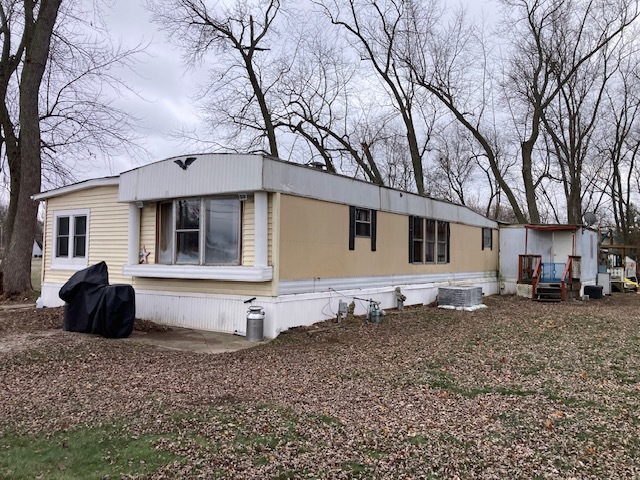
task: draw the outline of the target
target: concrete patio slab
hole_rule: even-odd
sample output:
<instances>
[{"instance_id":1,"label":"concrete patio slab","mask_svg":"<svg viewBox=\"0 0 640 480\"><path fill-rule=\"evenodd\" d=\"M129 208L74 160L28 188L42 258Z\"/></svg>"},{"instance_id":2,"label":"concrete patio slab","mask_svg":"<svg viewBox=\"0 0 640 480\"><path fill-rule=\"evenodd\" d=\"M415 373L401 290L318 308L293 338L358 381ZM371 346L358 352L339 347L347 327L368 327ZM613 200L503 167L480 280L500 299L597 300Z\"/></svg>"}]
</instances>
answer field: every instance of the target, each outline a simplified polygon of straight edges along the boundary
<instances>
[{"instance_id":1,"label":"concrete patio slab","mask_svg":"<svg viewBox=\"0 0 640 480\"><path fill-rule=\"evenodd\" d=\"M126 340L155 346L159 348L173 350L212 354L237 351L268 343L269 339L264 340L260 342L250 342L241 336L226 333L197 330L179 327L171 327L171 331L161 332L149 332L133 331L131 335Z\"/></svg>"}]
</instances>

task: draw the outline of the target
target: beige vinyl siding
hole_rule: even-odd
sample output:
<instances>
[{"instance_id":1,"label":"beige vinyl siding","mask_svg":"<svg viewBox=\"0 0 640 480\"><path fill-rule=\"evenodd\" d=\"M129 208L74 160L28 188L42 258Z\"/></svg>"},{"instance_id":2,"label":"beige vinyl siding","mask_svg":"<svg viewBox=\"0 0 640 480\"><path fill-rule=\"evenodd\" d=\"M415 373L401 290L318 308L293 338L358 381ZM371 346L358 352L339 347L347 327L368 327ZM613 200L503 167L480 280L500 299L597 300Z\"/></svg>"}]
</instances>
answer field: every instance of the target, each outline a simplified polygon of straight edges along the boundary
<instances>
[{"instance_id":1,"label":"beige vinyl siding","mask_svg":"<svg viewBox=\"0 0 640 480\"><path fill-rule=\"evenodd\" d=\"M145 204L141 211L140 230L140 251L144 247L150 254L148 257L148 263L152 264L156 262L156 237L157 205L155 202L150 204Z\"/></svg>"},{"instance_id":2,"label":"beige vinyl siding","mask_svg":"<svg viewBox=\"0 0 640 480\"><path fill-rule=\"evenodd\" d=\"M268 260L267 258L268 265L274 265L274 233L274 210L275 194L271 193L268 198Z\"/></svg>"},{"instance_id":3,"label":"beige vinyl siding","mask_svg":"<svg viewBox=\"0 0 640 480\"><path fill-rule=\"evenodd\" d=\"M498 271L498 249L481 250L482 228L453 223L450 223L450 263L440 264L411 264L408 260L408 216L385 212L377 212L377 250L372 252L370 238L355 237L355 251L348 250L349 228L349 206L282 194L281 198L280 215L280 239L279 280L290 280L314 278L336 278L383 275Z\"/></svg>"},{"instance_id":4,"label":"beige vinyl siding","mask_svg":"<svg viewBox=\"0 0 640 480\"><path fill-rule=\"evenodd\" d=\"M43 272L43 281L49 283L65 283L75 271L71 270L52 270L51 265L53 240L52 236L53 228L53 218L56 212L62 210L90 209L89 220L88 266L104 260L108 266L110 283L131 283L131 277L122 276L122 267L127 263L128 253L128 204L121 204L117 202L118 185L97 187L47 199L46 218L45 246Z\"/></svg>"},{"instance_id":5,"label":"beige vinyl siding","mask_svg":"<svg viewBox=\"0 0 640 480\"><path fill-rule=\"evenodd\" d=\"M247 282L229 282L205 280L163 279L146 278L136 277L133 284L134 288L142 290L171 292L176 294L185 293L218 294L245 295L249 297L258 295L265 296L272 295L271 282L263 282L259 283Z\"/></svg>"},{"instance_id":6,"label":"beige vinyl siding","mask_svg":"<svg viewBox=\"0 0 640 480\"><path fill-rule=\"evenodd\" d=\"M281 193L269 193L268 212L268 264L273 266L272 296L277 296L279 287L279 263L280 241L279 217L280 213L280 203Z\"/></svg>"},{"instance_id":7,"label":"beige vinyl siding","mask_svg":"<svg viewBox=\"0 0 640 480\"><path fill-rule=\"evenodd\" d=\"M242 233L242 252L241 264L245 266L255 266L255 205L253 197L249 197L243 204Z\"/></svg>"}]
</instances>

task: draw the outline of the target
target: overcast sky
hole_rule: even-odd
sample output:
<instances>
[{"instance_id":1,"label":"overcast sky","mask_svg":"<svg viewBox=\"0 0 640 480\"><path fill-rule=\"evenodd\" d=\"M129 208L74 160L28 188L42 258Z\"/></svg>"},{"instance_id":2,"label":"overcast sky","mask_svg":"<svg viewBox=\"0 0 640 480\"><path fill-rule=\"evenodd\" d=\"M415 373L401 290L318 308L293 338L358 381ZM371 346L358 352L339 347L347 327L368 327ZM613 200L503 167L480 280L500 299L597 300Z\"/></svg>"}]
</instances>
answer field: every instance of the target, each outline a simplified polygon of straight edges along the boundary
<instances>
[{"instance_id":1,"label":"overcast sky","mask_svg":"<svg viewBox=\"0 0 640 480\"><path fill-rule=\"evenodd\" d=\"M106 12L106 19L115 43L121 42L126 46L133 47L142 41L150 43L142 62L137 65L137 74L126 73L126 79L129 84L140 96L129 94L118 100L119 104L140 119L139 125L142 138L139 142L149 151L149 156L142 155L124 156L113 159L101 169L97 169L84 175L89 178L100 176L117 174L134 167L173 156L189 153L189 146L171 135L182 127L197 128L198 122L193 99L206 74L206 69L192 70L186 69L181 58L181 52L166 41L165 36L150 20L150 15L141 4L141 0L115 0L113 8ZM465 4L473 15L480 15L487 10L490 0L456 0L456 4Z\"/></svg>"}]
</instances>

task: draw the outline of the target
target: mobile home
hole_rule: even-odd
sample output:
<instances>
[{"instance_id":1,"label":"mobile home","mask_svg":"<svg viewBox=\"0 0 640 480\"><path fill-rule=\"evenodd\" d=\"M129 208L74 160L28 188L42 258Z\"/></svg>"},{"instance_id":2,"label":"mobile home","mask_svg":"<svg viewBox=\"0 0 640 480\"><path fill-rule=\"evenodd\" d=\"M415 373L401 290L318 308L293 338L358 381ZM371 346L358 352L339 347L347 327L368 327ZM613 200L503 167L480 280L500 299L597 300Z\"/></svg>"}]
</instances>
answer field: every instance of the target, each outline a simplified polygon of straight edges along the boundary
<instances>
[{"instance_id":1,"label":"mobile home","mask_svg":"<svg viewBox=\"0 0 640 480\"><path fill-rule=\"evenodd\" d=\"M104 260L109 268L111 283L129 283L135 288L137 316L173 325L227 332L244 332L248 299L265 308L265 336L274 337L283 330L335 317L339 301L355 301L357 314L367 309L361 298L379 300L383 309L395 306L395 287L400 287L408 305L432 303L436 298L439 285L479 285L486 295L499 293L498 260L499 231L497 223L462 206L364 182L352 178L259 155L207 154L169 158L110 177L86 181L42 193L33 197L46 203L42 296L46 306L62 305L57 291L75 271Z\"/></svg>"}]
</instances>

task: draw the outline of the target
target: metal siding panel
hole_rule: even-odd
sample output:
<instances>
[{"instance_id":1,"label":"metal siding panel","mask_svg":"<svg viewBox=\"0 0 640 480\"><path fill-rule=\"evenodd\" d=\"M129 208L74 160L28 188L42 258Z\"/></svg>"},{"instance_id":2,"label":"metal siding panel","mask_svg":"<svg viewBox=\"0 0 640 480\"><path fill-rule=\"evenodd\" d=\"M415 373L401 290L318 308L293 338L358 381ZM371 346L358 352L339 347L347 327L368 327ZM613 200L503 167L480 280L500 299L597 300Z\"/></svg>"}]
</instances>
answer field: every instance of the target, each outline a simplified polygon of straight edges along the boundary
<instances>
[{"instance_id":1,"label":"metal siding panel","mask_svg":"<svg viewBox=\"0 0 640 480\"><path fill-rule=\"evenodd\" d=\"M392 286L421 284L466 282L480 279L497 281L495 270L483 272L467 272L406 275L393 275L362 277L324 278L318 278L288 281L281 281L279 285L281 295L325 292L333 290L356 290L374 288L382 288Z\"/></svg>"},{"instance_id":2,"label":"metal siding panel","mask_svg":"<svg viewBox=\"0 0 640 480\"><path fill-rule=\"evenodd\" d=\"M596 281L598 270L597 260L598 256L598 236L596 232L583 228L576 232L576 255L581 256L581 279L582 283Z\"/></svg>"},{"instance_id":3,"label":"metal siding panel","mask_svg":"<svg viewBox=\"0 0 640 480\"><path fill-rule=\"evenodd\" d=\"M138 277L134 277L134 288L142 290L165 292L169 292L177 294L207 294L211 295L216 294L235 294L249 297L257 295L269 295L271 292L271 282L260 282L254 283L230 281L203 280L152 278Z\"/></svg>"},{"instance_id":4,"label":"metal siding panel","mask_svg":"<svg viewBox=\"0 0 640 480\"><path fill-rule=\"evenodd\" d=\"M185 171L175 164L175 160L187 158L187 156L175 157L138 168L134 170L121 174L120 181L119 202L142 201L232 193L252 192L262 190L262 165L263 157L254 155L216 154L190 155L197 158Z\"/></svg>"},{"instance_id":5,"label":"metal siding panel","mask_svg":"<svg viewBox=\"0 0 640 480\"><path fill-rule=\"evenodd\" d=\"M500 277L506 281L517 281L518 275L518 269L519 255L524 254L525 236L525 231L524 227L516 227L514 228L504 228L500 230L499 247L499 267Z\"/></svg>"},{"instance_id":6,"label":"metal siding panel","mask_svg":"<svg viewBox=\"0 0 640 480\"><path fill-rule=\"evenodd\" d=\"M497 223L482 216L465 207L383 187L304 166L267 158L257 155L238 155L210 154L194 156L198 159L183 171L173 162L186 156L175 157L123 173L120 178L119 202L142 201L159 199L258 191L265 190L395 213L435 218L453 222L497 228Z\"/></svg>"},{"instance_id":7,"label":"metal siding panel","mask_svg":"<svg viewBox=\"0 0 640 480\"><path fill-rule=\"evenodd\" d=\"M240 298L235 299L208 297L169 295L137 291L136 296L136 316L140 318L152 319L157 322L176 326L205 330L233 333L237 331L244 331L244 323L246 319L246 306Z\"/></svg>"},{"instance_id":8,"label":"metal siding panel","mask_svg":"<svg viewBox=\"0 0 640 480\"><path fill-rule=\"evenodd\" d=\"M268 159L264 159L264 188L267 190L324 200L329 200L337 203L352 204L366 208L380 210L380 194L377 186L345 177L328 173L311 167L306 167Z\"/></svg>"}]
</instances>

